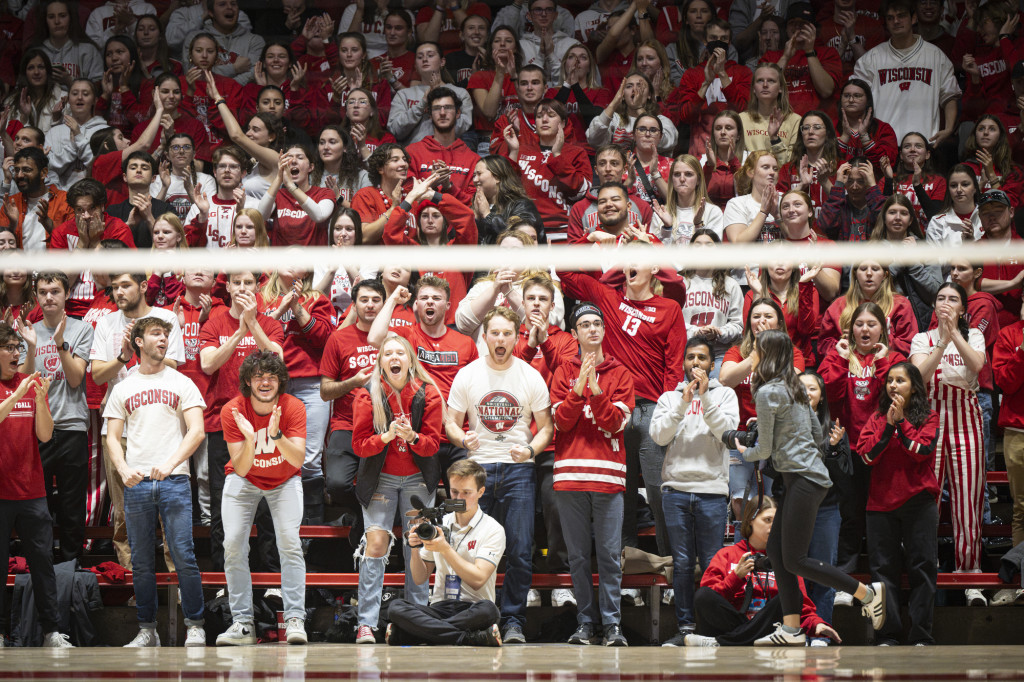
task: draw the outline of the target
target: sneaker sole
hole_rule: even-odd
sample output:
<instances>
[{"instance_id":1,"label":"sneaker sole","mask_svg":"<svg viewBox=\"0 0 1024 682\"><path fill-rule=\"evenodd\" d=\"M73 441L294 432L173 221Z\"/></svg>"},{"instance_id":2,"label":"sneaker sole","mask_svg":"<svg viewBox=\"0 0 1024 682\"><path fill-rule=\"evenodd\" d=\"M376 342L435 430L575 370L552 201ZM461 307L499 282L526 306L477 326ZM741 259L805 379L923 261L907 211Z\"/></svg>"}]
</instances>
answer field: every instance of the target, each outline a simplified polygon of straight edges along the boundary
<instances>
[{"instance_id":1,"label":"sneaker sole","mask_svg":"<svg viewBox=\"0 0 1024 682\"><path fill-rule=\"evenodd\" d=\"M299 635L297 634L286 636L286 640L289 645L304 645L308 644L308 637L304 634Z\"/></svg>"},{"instance_id":2,"label":"sneaker sole","mask_svg":"<svg viewBox=\"0 0 1024 682\"><path fill-rule=\"evenodd\" d=\"M876 599L878 599L881 607L881 611L880 615L874 613L869 610L869 617L872 621L873 629L877 631L881 629L884 625L886 620L886 584L879 582L872 585L873 589L876 584L879 588L876 592Z\"/></svg>"}]
</instances>

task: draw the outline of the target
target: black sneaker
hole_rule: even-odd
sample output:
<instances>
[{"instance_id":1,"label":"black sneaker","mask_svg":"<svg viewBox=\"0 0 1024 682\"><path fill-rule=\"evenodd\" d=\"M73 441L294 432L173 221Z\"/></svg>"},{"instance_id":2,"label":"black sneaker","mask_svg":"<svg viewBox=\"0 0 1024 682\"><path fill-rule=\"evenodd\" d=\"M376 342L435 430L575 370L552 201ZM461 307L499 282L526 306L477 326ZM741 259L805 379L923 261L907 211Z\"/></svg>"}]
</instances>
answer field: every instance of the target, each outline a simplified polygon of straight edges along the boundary
<instances>
[{"instance_id":1,"label":"black sneaker","mask_svg":"<svg viewBox=\"0 0 1024 682\"><path fill-rule=\"evenodd\" d=\"M617 624L605 626L604 633L604 639L603 644L607 647L623 647L628 646L628 643L622 632L621 627Z\"/></svg>"},{"instance_id":2,"label":"black sneaker","mask_svg":"<svg viewBox=\"0 0 1024 682\"><path fill-rule=\"evenodd\" d=\"M488 628L482 630L466 633L462 644L467 646L490 647L501 647L502 641L500 631L497 625L493 625Z\"/></svg>"},{"instance_id":3,"label":"black sneaker","mask_svg":"<svg viewBox=\"0 0 1024 682\"><path fill-rule=\"evenodd\" d=\"M681 631L669 639L662 643L662 647L685 647L685 640L686 632Z\"/></svg>"},{"instance_id":4,"label":"black sneaker","mask_svg":"<svg viewBox=\"0 0 1024 682\"><path fill-rule=\"evenodd\" d=\"M568 644L581 645L587 645L591 644L594 637L594 629L592 623L584 623L579 625L574 633L570 637L568 640Z\"/></svg>"}]
</instances>

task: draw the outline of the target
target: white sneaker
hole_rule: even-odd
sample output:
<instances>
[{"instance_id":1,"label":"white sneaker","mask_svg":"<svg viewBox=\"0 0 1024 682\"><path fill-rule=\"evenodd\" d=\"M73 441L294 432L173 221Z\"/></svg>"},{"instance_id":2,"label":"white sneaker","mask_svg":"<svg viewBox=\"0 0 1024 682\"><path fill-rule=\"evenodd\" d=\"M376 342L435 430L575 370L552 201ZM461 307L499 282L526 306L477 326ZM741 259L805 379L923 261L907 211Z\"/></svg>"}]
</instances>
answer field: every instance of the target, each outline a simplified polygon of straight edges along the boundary
<instances>
[{"instance_id":1,"label":"white sneaker","mask_svg":"<svg viewBox=\"0 0 1024 682\"><path fill-rule=\"evenodd\" d=\"M526 605L528 608L533 607L541 607L541 598L538 590L531 588L528 592Z\"/></svg>"},{"instance_id":2,"label":"white sneaker","mask_svg":"<svg viewBox=\"0 0 1024 682\"><path fill-rule=\"evenodd\" d=\"M784 630L781 623L776 623L774 631L754 641L753 646L758 647L797 646L802 647L806 645L806 636L802 631L795 634L789 633Z\"/></svg>"},{"instance_id":3,"label":"white sneaker","mask_svg":"<svg viewBox=\"0 0 1024 682\"><path fill-rule=\"evenodd\" d=\"M980 589L971 588L965 590L966 601L968 606L988 606L988 601Z\"/></svg>"},{"instance_id":4,"label":"white sneaker","mask_svg":"<svg viewBox=\"0 0 1024 682\"><path fill-rule=\"evenodd\" d=\"M286 640L288 644L307 644L308 640L304 625L304 620L297 617L293 617L286 620Z\"/></svg>"},{"instance_id":5,"label":"white sneaker","mask_svg":"<svg viewBox=\"0 0 1024 682\"><path fill-rule=\"evenodd\" d=\"M1024 589L1001 589L995 593L995 594L988 603L992 606L1001 606L1012 605L1024 595Z\"/></svg>"},{"instance_id":6,"label":"white sneaker","mask_svg":"<svg viewBox=\"0 0 1024 682\"><path fill-rule=\"evenodd\" d=\"M264 598L267 599L272 599L283 600L282 593L280 589L276 588L271 588L266 590L265 589Z\"/></svg>"},{"instance_id":7,"label":"white sneaker","mask_svg":"<svg viewBox=\"0 0 1024 682\"><path fill-rule=\"evenodd\" d=\"M552 605L555 607L561 607L570 602L573 606L577 606L577 602L573 593L570 589L562 588L557 588L552 591L551 595Z\"/></svg>"},{"instance_id":8,"label":"white sneaker","mask_svg":"<svg viewBox=\"0 0 1024 682\"><path fill-rule=\"evenodd\" d=\"M693 647L716 648L720 646L716 638L708 636L704 636L695 634L686 634L684 637L684 642L686 647Z\"/></svg>"},{"instance_id":9,"label":"white sneaker","mask_svg":"<svg viewBox=\"0 0 1024 682\"><path fill-rule=\"evenodd\" d=\"M206 635L204 627L199 625L194 625L187 628L187 636L184 645L186 647L206 647Z\"/></svg>"},{"instance_id":10,"label":"white sneaker","mask_svg":"<svg viewBox=\"0 0 1024 682\"><path fill-rule=\"evenodd\" d=\"M131 642L125 645L125 648L140 648L161 647L159 636L155 628L141 628L139 632Z\"/></svg>"},{"instance_id":11,"label":"white sneaker","mask_svg":"<svg viewBox=\"0 0 1024 682\"><path fill-rule=\"evenodd\" d=\"M252 623L233 622L231 626L223 633L218 636L216 640L217 646L232 646L255 645L257 642L254 626Z\"/></svg>"},{"instance_id":12,"label":"white sneaker","mask_svg":"<svg viewBox=\"0 0 1024 682\"><path fill-rule=\"evenodd\" d=\"M52 632L44 635L43 642L43 647L48 648L76 648L71 643L68 635L58 632Z\"/></svg>"},{"instance_id":13,"label":"white sneaker","mask_svg":"<svg viewBox=\"0 0 1024 682\"><path fill-rule=\"evenodd\" d=\"M663 605L672 605L674 602L674 588L668 588L663 591L661 600Z\"/></svg>"},{"instance_id":14,"label":"white sneaker","mask_svg":"<svg viewBox=\"0 0 1024 682\"><path fill-rule=\"evenodd\" d=\"M849 593L841 591L836 591L834 598L834 606L852 606L854 599L853 595Z\"/></svg>"},{"instance_id":15,"label":"white sneaker","mask_svg":"<svg viewBox=\"0 0 1024 682\"><path fill-rule=\"evenodd\" d=\"M622 605L633 606L639 607L646 605L639 589L634 588L630 588L621 590L621 597Z\"/></svg>"},{"instance_id":16,"label":"white sneaker","mask_svg":"<svg viewBox=\"0 0 1024 682\"><path fill-rule=\"evenodd\" d=\"M225 596L226 592L225 588L220 588L215 594L215 598L220 598Z\"/></svg>"},{"instance_id":17,"label":"white sneaker","mask_svg":"<svg viewBox=\"0 0 1024 682\"><path fill-rule=\"evenodd\" d=\"M873 599L862 604L862 614L870 619L874 630L879 631L885 623L886 617L886 593L885 584L881 582L874 582L869 585L874 593Z\"/></svg>"}]
</instances>

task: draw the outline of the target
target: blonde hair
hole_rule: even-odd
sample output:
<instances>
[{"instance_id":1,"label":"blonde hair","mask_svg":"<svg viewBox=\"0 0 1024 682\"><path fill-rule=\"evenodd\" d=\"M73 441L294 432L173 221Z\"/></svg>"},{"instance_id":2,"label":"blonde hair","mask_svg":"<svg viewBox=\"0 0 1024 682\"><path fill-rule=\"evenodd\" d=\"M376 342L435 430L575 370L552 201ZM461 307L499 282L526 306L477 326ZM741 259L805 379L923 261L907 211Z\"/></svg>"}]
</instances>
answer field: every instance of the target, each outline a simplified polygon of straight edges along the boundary
<instances>
[{"instance_id":1,"label":"blonde hair","mask_svg":"<svg viewBox=\"0 0 1024 682\"><path fill-rule=\"evenodd\" d=\"M738 171L734 174L734 179L737 196L751 194L752 190L753 180L752 176L759 160L765 156L771 156L778 161L773 152L766 150L754 150L749 153Z\"/></svg>"},{"instance_id":2,"label":"blonde hair","mask_svg":"<svg viewBox=\"0 0 1024 682\"><path fill-rule=\"evenodd\" d=\"M280 297L287 294L291 287L282 286L281 277L279 271L275 270L271 274L267 282L260 292L264 302L268 306L270 305ZM300 280L302 284L300 292L303 303L322 297L322 293L314 289L312 284L313 274L311 271L306 273Z\"/></svg>"},{"instance_id":3,"label":"blonde hair","mask_svg":"<svg viewBox=\"0 0 1024 682\"><path fill-rule=\"evenodd\" d=\"M161 221L167 222L172 227L179 238L179 241L176 248L181 249L189 249L183 223L175 212L167 212L157 217L153 224L154 228L156 224ZM150 249L155 249L155 246Z\"/></svg>"},{"instance_id":4,"label":"blonde hair","mask_svg":"<svg viewBox=\"0 0 1024 682\"><path fill-rule=\"evenodd\" d=\"M856 265L851 272L850 283L844 298L845 303L839 319L839 326L840 330L846 329L851 325L854 311L862 302L869 301L876 303L881 309L887 318L893 310L895 294L892 288L891 276L887 267L882 267L883 279L874 298L868 298L863 292L857 278L857 272L861 265L874 261L866 261Z\"/></svg>"},{"instance_id":5,"label":"blonde hair","mask_svg":"<svg viewBox=\"0 0 1024 682\"><path fill-rule=\"evenodd\" d=\"M671 62L668 57L664 47L661 43L653 39L649 39L641 42L634 48L634 56L642 48L646 47L652 49L656 54L660 62L662 73L662 79L659 92L655 93L658 98L663 101L667 99L673 89L671 74ZM627 76L636 73L640 73L635 63L635 57L634 62Z\"/></svg>"},{"instance_id":6,"label":"blonde hair","mask_svg":"<svg viewBox=\"0 0 1024 682\"><path fill-rule=\"evenodd\" d=\"M666 202L666 212L674 218L676 209L680 208L677 193L672 178L677 164L685 164L693 170L699 178L695 191L692 207L697 207L702 199L706 205L711 202L708 197L703 169L698 159L690 154L683 154L676 157L670 165L668 181L668 194Z\"/></svg>"},{"instance_id":7,"label":"blonde hair","mask_svg":"<svg viewBox=\"0 0 1024 682\"><path fill-rule=\"evenodd\" d=\"M232 226L230 244L237 247L235 228L236 223L239 216L244 216L250 219L254 226L256 233L256 239L255 246L259 248L265 248L270 246L270 242L266 228L263 216L259 210L252 208L243 208L236 213L232 222Z\"/></svg>"},{"instance_id":8,"label":"blonde hair","mask_svg":"<svg viewBox=\"0 0 1024 682\"><path fill-rule=\"evenodd\" d=\"M372 400L374 429L377 434L385 433L389 427L385 406L387 399L385 392L385 384L391 389L390 383L387 379L382 364L384 356L383 350L385 346L391 343L397 343L402 346L410 360L410 365L407 379L418 391L418 386L415 382L431 385L441 398L442 420L442 429L448 418L446 404L442 393L432 377L423 367L410 344L405 338L395 335L387 338L381 345L369 383L369 390Z\"/></svg>"},{"instance_id":9,"label":"blonde hair","mask_svg":"<svg viewBox=\"0 0 1024 682\"><path fill-rule=\"evenodd\" d=\"M589 59L590 67L584 81L583 87L593 89L601 87L600 76L592 50L580 43L573 45L566 51L561 60L561 72L563 75L567 74L567 69L566 64L570 53L575 49L581 49L587 52Z\"/></svg>"},{"instance_id":10,"label":"blonde hair","mask_svg":"<svg viewBox=\"0 0 1024 682\"><path fill-rule=\"evenodd\" d=\"M756 71L766 68L774 71L778 79L779 85L779 93L776 100L776 105L780 109L782 122L792 113L788 97L788 87L786 78L781 68L776 63L762 62L756 66L753 72L747 112L755 122L759 123L764 120L759 113L758 102L755 92L756 84Z\"/></svg>"}]
</instances>

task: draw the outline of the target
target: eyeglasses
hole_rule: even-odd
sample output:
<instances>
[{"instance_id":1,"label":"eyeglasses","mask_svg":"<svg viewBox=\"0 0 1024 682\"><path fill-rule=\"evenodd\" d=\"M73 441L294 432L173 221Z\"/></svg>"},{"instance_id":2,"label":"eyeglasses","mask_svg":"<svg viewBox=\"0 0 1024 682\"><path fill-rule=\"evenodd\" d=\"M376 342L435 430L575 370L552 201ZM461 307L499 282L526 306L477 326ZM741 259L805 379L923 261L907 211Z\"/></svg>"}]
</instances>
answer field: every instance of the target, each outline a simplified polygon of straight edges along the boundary
<instances>
[{"instance_id":1,"label":"eyeglasses","mask_svg":"<svg viewBox=\"0 0 1024 682\"><path fill-rule=\"evenodd\" d=\"M604 323L601 321L596 321L592 322L581 322L577 324L577 329L585 331L591 329L600 329L604 327Z\"/></svg>"},{"instance_id":2,"label":"eyeglasses","mask_svg":"<svg viewBox=\"0 0 1024 682\"><path fill-rule=\"evenodd\" d=\"M659 128L647 127L636 127L635 132L640 135L659 135L663 132Z\"/></svg>"},{"instance_id":3,"label":"eyeglasses","mask_svg":"<svg viewBox=\"0 0 1024 682\"><path fill-rule=\"evenodd\" d=\"M530 11L537 14L553 14L557 11L555 7L547 7L543 8L539 7L533 7Z\"/></svg>"},{"instance_id":4,"label":"eyeglasses","mask_svg":"<svg viewBox=\"0 0 1024 682\"><path fill-rule=\"evenodd\" d=\"M0 346L0 348L8 352L13 353L20 353L24 347L20 344L10 344L8 345Z\"/></svg>"},{"instance_id":5,"label":"eyeglasses","mask_svg":"<svg viewBox=\"0 0 1024 682\"><path fill-rule=\"evenodd\" d=\"M225 164L221 163L216 165L215 168L216 170L231 171L237 171L241 170L241 166L237 164Z\"/></svg>"},{"instance_id":6,"label":"eyeglasses","mask_svg":"<svg viewBox=\"0 0 1024 682\"><path fill-rule=\"evenodd\" d=\"M170 147L171 151L177 152L188 151L192 151L194 147L190 144L178 144L176 145L171 145Z\"/></svg>"},{"instance_id":7,"label":"eyeglasses","mask_svg":"<svg viewBox=\"0 0 1024 682\"><path fill-rule=\"evenodd\" d=\"M818 132L824 129L824 125L820 124L805 124L800 127L801 132L808 132L812 131Z\"/></svg>"},{"instance_id":8,"label":"eyeglasses","mask_svg":"<svg viewBox=\"0 0 1024 682\"><path fill-rule=\"evenodd\" d=\"M431 107L431 111L434 112L453 111L456 110L456 106L451 104L447 105L434 105Z\"/></svg>"}]
</instances>

